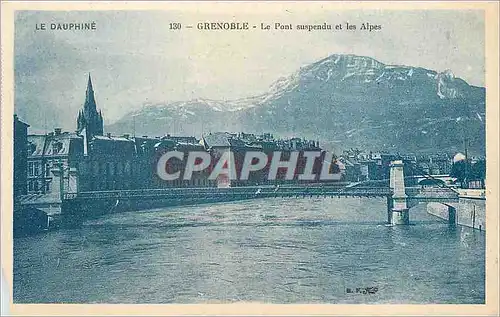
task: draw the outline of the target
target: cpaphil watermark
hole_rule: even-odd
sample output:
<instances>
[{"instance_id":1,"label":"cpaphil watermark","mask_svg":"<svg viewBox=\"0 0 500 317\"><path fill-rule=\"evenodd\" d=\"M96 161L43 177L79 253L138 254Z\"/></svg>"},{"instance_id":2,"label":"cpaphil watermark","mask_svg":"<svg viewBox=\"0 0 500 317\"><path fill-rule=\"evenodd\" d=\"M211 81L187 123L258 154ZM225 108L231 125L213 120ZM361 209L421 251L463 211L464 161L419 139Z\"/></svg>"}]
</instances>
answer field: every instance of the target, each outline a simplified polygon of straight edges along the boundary
<instances>
[{"instance_id":1,"label":"cpaphil watermark","mask_svg":"<svg viewBox=\"0 0 500 317\"><path fill-rule=\"evenodd\" d=\"M316 151L290 151L286 152L276 151L269 153L257 151L247 151L242 158L240 153L229 151L222 152L216 157L205 151L191 151L187 153L178 151L167 151L157 160L156 172L159 178L166 181L172 181L180 179L187 181L191 179L194 173L206 173L209 180L215 180L222 175L230 180L247 181L254 174L258 173L265 180L271 181L278 179L311 181L315 180L324 181L342 180L343 170L338 167L342 164L337 161L333 153Z\"/></svg>"}]
</instances>

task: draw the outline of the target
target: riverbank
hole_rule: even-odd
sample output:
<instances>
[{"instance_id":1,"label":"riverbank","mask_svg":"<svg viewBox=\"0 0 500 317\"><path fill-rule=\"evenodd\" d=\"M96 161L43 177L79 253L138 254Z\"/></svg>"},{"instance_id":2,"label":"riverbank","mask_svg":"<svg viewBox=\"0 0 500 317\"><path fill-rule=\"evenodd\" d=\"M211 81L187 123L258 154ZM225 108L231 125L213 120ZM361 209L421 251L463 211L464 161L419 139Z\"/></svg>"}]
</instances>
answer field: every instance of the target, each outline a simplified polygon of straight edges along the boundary
<instances>
[{"instance_id":1,"label":"riverbank","mask_svg":"<svg viewBox=\"0 0 500 317\"><path fill-rule=\"evenodd\" d=\"M486 201L485 190L471 189L459 190L460 194L458 203L452 205L456 210L456 217L455 223L459 225L477 229L482 231L486 231ZM427 207L427 212L442 219L449 220L449 210L448 206L438 203L429 203Z\"/></svg>"}]
</instances>

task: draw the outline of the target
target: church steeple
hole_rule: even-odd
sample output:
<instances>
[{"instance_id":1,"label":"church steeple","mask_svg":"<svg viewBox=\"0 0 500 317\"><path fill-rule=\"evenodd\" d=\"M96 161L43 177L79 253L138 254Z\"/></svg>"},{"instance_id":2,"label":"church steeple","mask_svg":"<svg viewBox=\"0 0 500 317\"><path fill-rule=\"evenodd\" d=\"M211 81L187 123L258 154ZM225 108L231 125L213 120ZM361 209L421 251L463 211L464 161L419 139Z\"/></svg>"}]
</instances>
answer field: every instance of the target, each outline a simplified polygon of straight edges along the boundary
<instances>
[{"instance_id":1,"label":"church steeple","mask_svg":"<svg viewBox=\"0 0 500 317\"><path fill-rule=\"evenodd\" d=\"M93 92L93 90L91 78L91 74L89 72L88 80L87 89L87 93L89 92Z\"/></svg>"},{"instance_id":2,"label":"church steeple","mask_svg":"<svg viewBox=\"0 0 500 317\"><path fill-rule=\"evenodd\" d=\"M89 72L87 87L86 94L86 98L84 108L87 111L96 111L96 104L94 96L94 92L90 73Z\"/></svg>"},{"instance_id":3,"label":"church steeple","mask_svg":"<svg viewBox=\"0 0 500 317\"><path fill-rule=\"evenodd\" d=\"M91 76L89 72L86 94L85 102L83 107L83 111L80 111L77 121L77 132L79 133L85 129L87 135L89 139L95 135L103 135L103 120L101 111L97 111L97 109L92 82Z\"/></svg>"}]
</instances>

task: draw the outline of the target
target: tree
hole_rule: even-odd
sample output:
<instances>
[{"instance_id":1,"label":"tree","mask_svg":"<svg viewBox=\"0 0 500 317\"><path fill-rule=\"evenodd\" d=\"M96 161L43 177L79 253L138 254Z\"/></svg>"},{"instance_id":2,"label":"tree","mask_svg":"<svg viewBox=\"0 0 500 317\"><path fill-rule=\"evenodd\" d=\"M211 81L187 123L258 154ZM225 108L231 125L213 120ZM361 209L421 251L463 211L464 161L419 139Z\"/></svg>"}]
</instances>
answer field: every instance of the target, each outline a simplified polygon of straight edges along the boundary
<instances>
[{"instance_id":1,"label":"tree","mask_svg":"<svg viewBox=\"0 0 500 317\"><path fill-rule=\"evenodd\" d=\"M461 185L461 187L465 187L464 183L466 179L468 171L468 168L470 171L470 163L469 163L464 160L460 160L453 163L453 165L450 174L451 177L457 178Z\"/></svg>"},{"instance_id":2,"label":"tree","mask_svg":"<svg viewBox=\"0 0 500 317\"><path fill-rule=\"evenodd\" d=\"M451 170L450 175L451 177L455 177L460 182L462 187L465 187L465 183L471 180L481 180L483 183L486 175L486 163L484 159L478 160L478 161L472 165L470 161L461 160L454 163Z\"/></svg>"},{"instance_id":3,"label":"tree","mask_svg":"<svg viewBox=\"0 0 500 317\"><path fill-rule=\"evenodd\" d=\"M482 187L484 187L484 180L486 176L486 164L485 159L481 159L476 162L476 163L472 165L470 174L469 178L472 179L476 180L480 180L481 182Z\"/></svg>"}]
</instances>

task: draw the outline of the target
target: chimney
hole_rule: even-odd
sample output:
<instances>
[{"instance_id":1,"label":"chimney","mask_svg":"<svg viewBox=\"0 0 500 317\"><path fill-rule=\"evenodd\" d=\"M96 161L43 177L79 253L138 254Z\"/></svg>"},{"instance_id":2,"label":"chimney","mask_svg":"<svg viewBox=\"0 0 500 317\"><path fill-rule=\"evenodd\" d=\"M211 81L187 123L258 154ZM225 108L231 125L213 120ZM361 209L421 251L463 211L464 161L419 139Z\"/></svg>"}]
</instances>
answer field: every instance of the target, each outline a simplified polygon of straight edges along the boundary
<instances>
[{"instance_id":1,"label":"chimney","mask_svg":"<svg viewBox=\"0 0 500 317\"><path fill-rule=\"evenodd\" d=\"M62 128L56 128L55 127L54 132L56 136L60 135L62 130L60 129Z\"/></svg>"}]
</instances>

